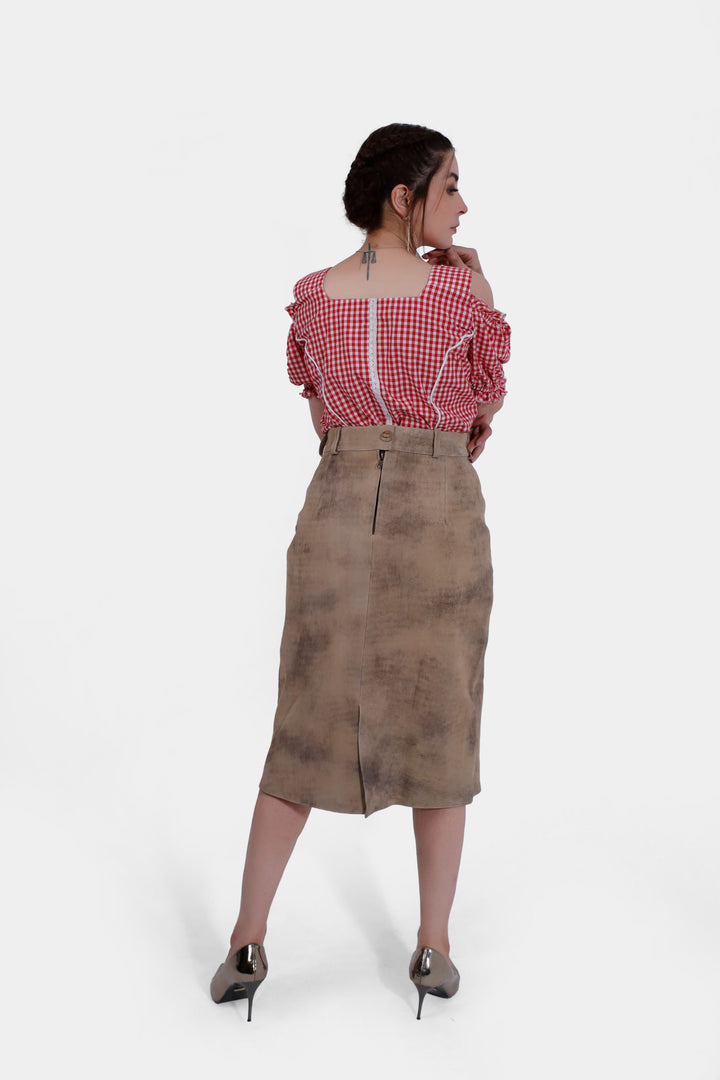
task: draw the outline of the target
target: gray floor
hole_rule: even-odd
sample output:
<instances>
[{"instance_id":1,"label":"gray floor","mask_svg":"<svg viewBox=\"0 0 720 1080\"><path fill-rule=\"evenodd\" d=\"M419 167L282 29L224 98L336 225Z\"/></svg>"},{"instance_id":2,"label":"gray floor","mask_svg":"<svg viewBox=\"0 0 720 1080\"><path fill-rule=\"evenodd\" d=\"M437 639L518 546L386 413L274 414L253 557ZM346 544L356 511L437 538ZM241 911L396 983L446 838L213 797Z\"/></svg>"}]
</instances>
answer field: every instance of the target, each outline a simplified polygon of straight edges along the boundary
<instances>
[{"instance_id":1,"label":"gray floor","mask_svg":"<svg viewBox=\"0 0 720 1080\"><path fill-rule=\"evenodd\" d=\"M628 817L580 808L573 815L540 813L523 822L506 812L499 797L483 792L470 809L451 935L452 955L461 973L460 991L450 1002L426 997L421 1022L415 1020L417 994L406 974L417 921L415 870L409 810L394 807L367 820L313 810L280 886L266 943L271 972L255 998L253 1022L247 1025L245 1002L216 1006L208 996L208 981L225 953L238 893L244 837L230 828L229 803L199 813L176 787L159 785L156 802L139 800L114 814L84 798L80 779L63 801L30 781L5 791L4 877L3 958L4 1052L14 1060L13 1077L37 1077L66 1063L76 1077L199 1076L223 1069L304 1077L414 1076L417 1072L514 1080L536 1075L588 1080L636 1078L714 1080L720 1075L717 1012L720 999L720 886L714 840L701 806L669 806ZM238 818L248 817L251 802L241 797Z\"/></svg>"}]
</instances>

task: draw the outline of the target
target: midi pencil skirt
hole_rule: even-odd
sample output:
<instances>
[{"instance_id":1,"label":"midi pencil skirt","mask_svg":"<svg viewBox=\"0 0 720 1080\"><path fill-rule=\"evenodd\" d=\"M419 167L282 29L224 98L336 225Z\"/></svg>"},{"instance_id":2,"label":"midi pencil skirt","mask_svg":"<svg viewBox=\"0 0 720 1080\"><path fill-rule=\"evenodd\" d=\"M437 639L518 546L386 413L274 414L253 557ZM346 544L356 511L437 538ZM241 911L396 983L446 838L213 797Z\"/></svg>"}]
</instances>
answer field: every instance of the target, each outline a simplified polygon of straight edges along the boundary
<instances>
[{"instance_id":1,"label":"midi pencil skirt","mask_svg":"<svg viewBox=\"0 0 720 1080\"><path fill-rule=\"evenodd\" d=\"M260 790L291 801L336 812L369 814L394 804L428 809L467 804L481 791L479 753L485 655L493 591L490 541L480 480L467 452L468 433L388 425L331 428L320 445L321 460L310 482L287 554L286 612L280 647L278 698L271 739L259 785Z\"/></svg>"}]
</instances>

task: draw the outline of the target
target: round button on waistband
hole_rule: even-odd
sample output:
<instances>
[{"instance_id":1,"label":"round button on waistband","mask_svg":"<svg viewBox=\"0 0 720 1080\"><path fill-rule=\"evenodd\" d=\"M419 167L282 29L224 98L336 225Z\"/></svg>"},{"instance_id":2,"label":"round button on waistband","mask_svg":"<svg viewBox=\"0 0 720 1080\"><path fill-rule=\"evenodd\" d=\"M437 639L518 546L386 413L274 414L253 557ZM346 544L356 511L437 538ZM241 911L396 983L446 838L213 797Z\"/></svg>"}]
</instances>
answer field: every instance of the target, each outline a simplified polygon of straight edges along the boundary
<instances>
[{"instance_id":1,"label":"round button on waistband","mask_svg":"<svg viewBox=\"0 0 720 1080\"><path fill-rule=\"evenodd\" d=\"M380 433L380 438L386 441L392 439L392 432L387 430Z\"/></svg>"}]
</instances>

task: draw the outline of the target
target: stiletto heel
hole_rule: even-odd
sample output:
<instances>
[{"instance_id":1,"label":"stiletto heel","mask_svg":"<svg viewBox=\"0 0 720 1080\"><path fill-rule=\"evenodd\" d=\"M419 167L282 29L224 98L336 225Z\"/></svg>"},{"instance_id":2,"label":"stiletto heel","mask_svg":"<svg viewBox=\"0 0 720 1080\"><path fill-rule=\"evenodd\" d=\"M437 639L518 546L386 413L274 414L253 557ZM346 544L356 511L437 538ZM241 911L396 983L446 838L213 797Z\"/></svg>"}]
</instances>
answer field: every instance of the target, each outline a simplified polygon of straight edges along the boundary
<instances>
[{"instance_id":1,"label":"stiletto heel","mask_svg":"<svg viewBox=\"0 0 720 1080\"><path fill-rule=\"evenodd\" d=\"M458 970L452 961L437 950L427 946L418 946L412 954L409 970L410 977L417 989L419 997L418 1010L416 1019L420 1019L424 997L427 993L447 999L457 993L460 978Z\"/></svg>"},{"instance_id":2,"label":"stiletto heel","mask_svg":"<svg viewBox=\"0 0 720 1080\"><path fill-rule=\"evenodd\" d=\"M248 984L247 988L248 998L248 1011L247 1020L251 1021L252 1008L254 995L255 994L260 983L258 982Z\"/></svg>"},{"instance_id":3,"label":"stiletto heel","mask_svg":"<svg viewBox=\"0 0 720 1080\"><path fill-rule=\"evenodd\" d=\"M427 988L419 985L417 987L419 997L418 1010L416 1018L418 1021L421 1017L421 1011L424 997L427 992Z\"/></svg>"},{"instance_id":4,"label":"stiletto heel","mask_svg":"<svg viewBox=\"0 0 720 1080\"><path fill-rule=\"evenodd\" d=\"M250 943L235 951L218 968L211 982L210 990L213 1001L220 1003L248 998L248 1011L247 1020L251 1022L253 999L259 985L267 977L268 965L266 953L262 944Z\"/></svg>"}]
</instances>

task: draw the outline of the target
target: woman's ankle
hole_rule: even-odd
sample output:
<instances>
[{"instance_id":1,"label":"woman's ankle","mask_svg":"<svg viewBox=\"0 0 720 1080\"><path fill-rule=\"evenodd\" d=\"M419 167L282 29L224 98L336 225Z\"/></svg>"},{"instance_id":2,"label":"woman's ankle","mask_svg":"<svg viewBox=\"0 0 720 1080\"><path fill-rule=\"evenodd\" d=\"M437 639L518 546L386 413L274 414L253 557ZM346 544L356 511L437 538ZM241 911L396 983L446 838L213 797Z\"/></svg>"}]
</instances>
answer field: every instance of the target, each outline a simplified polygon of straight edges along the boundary
<instances>
[{"instance_id":1,"label":"woman's ankle","mask_svg":"<svg viewBox=\"0 0 720 1080\"><path fill-rule=\"evenodd\" d=\"M254 926L251 924L237 924L231 935L230 944L231 951L235 951L248 943L263 944L267 930L267 926Z\"/></svg>"},{"instance_id":2,"label":"woman's ankle","mask_svg":"<svg viewBox=\"0 0 720 1080\"><path fill-rule=\"evenodd\" d=\"M417 947L423 946L427 946L440 952L447 957L449 957L450 949L449 939L447 935L430 930L426 932L423 927L419 927L417 937Z\"/></svg>"}]
</instances>

